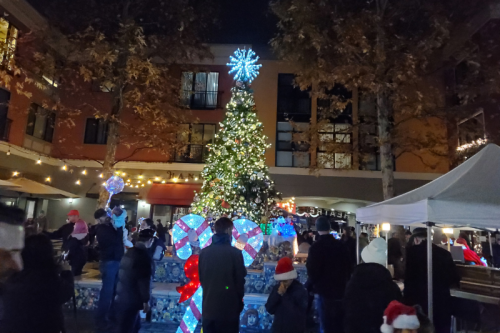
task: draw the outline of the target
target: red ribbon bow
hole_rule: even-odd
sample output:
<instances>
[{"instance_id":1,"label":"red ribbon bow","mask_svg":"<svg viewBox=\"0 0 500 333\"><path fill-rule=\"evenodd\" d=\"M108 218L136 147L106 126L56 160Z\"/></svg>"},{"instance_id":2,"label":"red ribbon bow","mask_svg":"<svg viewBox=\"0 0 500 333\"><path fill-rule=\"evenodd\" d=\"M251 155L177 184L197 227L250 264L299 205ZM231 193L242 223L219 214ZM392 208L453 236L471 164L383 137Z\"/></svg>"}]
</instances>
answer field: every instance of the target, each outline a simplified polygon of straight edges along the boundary
<instances>
[{"instance_id":1,"label":"red ribbon bow","mask_svg":"<svg viewBox=\"0 0 500 333\"><path fill-rule=\"evenodd\" d=\"M180 300L179 298L179 303L182 303L194 295L194 294L200 285L198 264L199 260L199 255L191 255L186 262L184 266L184 270L186 277L191 281L183 286L175 288L181 295Z\"/></svg>"}]
</instances>

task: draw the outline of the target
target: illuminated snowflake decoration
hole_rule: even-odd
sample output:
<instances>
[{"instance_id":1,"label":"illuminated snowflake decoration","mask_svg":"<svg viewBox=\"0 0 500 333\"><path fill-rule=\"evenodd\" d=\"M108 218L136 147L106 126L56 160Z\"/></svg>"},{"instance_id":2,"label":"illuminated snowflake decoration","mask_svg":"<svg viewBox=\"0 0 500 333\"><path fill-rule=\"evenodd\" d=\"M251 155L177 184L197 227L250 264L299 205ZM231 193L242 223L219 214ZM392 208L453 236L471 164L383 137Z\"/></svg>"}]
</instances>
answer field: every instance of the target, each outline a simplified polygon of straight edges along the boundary
<instances>
[{"instance_id":1,"label":"illuminated snowflake decoration","mask_svg":"<svg viewBox=\"0 0 500 333\"><path fill-rule=\"evenodd\" d=\"M239 49L234 52L235 56L236 57L230 56L230 63L226 64L231 67L229 74L235 73L234 79L237 81L247 82L250 83L256 78L259 73L258 69L263 66L260 64L255 64L259 58L251 49L247 50L241 50Z\"/></svg>"}]
</instances>

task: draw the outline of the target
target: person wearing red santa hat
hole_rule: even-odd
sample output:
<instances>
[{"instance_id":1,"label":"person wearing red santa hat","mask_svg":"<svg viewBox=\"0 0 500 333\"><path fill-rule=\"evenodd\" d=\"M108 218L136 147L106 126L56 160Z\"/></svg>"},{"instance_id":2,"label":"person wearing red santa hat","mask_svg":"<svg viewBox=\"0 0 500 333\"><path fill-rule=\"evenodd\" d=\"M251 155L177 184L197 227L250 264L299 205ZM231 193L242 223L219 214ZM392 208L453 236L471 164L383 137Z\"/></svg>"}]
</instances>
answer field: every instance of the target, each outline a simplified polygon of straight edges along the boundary
<instances>
[{"instance_id":1,"label":"person wearing red santa hat","mask_svg":"<svg viewBox=\"0 0 500 333\"><path fill-rule=\"evenodd\" d=\"M271 292L265 306L268 313L274 315L274 319L271 332L275 333L302 333L306 330L306 326L308 299L308 294L306 289L297 279L297 272L292 264L292 260L288 257L284 257L278 261L275 272L274 278L278 283Z\"/></svg>"},{"instance_id":2,"label":"person wearing red santa hat","mask_svg":"<svg viewBox=\"0 0 500 333\"><path fill-rule=\"evenodd\" d=\"M471 250L467 244L466 240L463 238L459 237L456 241L454 245L456 246L460 246L463 248L464 258L466 262L474 263L475 265L482 266L486 266L481 260L481 259L475 252Z\"/></svg>"},{"instance_id":3,"label":"person wearing red santa hat","mask_svg":"<svg viewBox=\"0 0 500 333\"><path fill-rule=\"evenodd\" d=\"M388 306L384 312L384 322L380 329L381 333L416 333L420 327L420 323L417 314L416 309L413 307L405 305L397 301L392 301Z\"/></svg>"}]
</instances>

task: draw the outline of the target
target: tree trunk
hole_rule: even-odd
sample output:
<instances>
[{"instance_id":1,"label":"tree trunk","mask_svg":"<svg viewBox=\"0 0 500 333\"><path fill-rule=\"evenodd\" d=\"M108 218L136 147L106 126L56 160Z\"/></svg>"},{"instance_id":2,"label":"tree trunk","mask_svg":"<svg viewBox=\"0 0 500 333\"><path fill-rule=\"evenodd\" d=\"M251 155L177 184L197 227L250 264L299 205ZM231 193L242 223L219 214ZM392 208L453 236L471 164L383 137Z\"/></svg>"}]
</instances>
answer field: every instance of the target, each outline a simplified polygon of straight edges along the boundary
<instances>
[{"instance_id":1,"label":"tree trunk","mask_svg":"<svg viewBox=\"0 0 500 333\"><path fill-rule=\"evenodd\" d=\"M380 92L377 95L377 110L378 132L380 150L380 154L382 178L383 196L384 200L391 199L394 195L394 161L392 152L391 135L392 126L390 114L390 108L387 97L384 93Z\"/></svg>"}]
</instances>

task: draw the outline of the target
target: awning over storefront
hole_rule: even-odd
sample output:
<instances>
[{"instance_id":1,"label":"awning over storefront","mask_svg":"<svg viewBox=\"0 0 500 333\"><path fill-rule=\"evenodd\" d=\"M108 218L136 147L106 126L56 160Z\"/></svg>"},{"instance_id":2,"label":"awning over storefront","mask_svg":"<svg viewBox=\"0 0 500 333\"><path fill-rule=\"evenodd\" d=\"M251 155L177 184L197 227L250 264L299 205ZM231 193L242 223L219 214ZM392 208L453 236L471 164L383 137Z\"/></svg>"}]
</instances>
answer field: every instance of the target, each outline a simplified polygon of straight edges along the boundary
<instances>
[{"instance_id":1,"label":"awning over storefront","mask_svg":"<svg viewBox=\"0 0 500 333\"><path fill-rule=\"evenodd\" d=\"M146 196L146 202L149 204L174 205L181 206L189 206L193 201L194 195L194 191L200 191L201 187L201 184L153 184L149 190Z\"/></svg>"},{"instance_id":2,"label":"awning over storefront","mask_svg":"<svg viewBox=\"0 0 500 333\"><path fill-rule=\"evenodd\" d=\"M24 178L12 178L7 181L14 184L19 187L10 188L11 191L33 194L38 195L43 197L54 198L77 198L78 196L74 194L64 191L48 185L43 184Z\"/></svg>"},{"instance_id":3,"label":"awning over storefront","mask_svg":"<svg viewBox=\"0 0 500 333\"><path fill-rule=\"evenodd\" d=\"M0 187L9 188L14 188L19 187L21 186L14 183L8 181L0 180Z\"/></svg>"}]
</instances>

